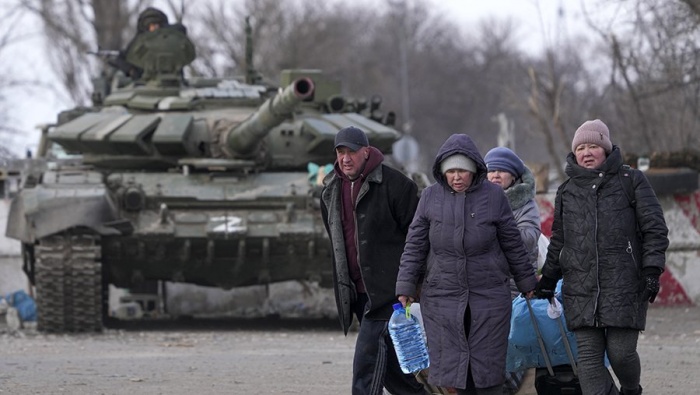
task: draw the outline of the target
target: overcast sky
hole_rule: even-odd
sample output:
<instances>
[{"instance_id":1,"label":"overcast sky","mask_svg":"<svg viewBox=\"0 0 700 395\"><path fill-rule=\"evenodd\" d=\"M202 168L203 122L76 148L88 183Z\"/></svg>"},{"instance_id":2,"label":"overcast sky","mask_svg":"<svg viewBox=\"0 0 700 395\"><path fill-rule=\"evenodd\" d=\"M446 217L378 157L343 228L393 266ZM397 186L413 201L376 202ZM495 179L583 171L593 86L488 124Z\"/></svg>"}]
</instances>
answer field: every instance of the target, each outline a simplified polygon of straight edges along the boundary
<instances>
[{"instance_id":1,"label":"overcast sky","mask_svg":"<svg viewBox=\"0 0 700 395\"><path fill-rule=\"evenodd\" d=\"M587 12L594 12L592 5L601 0L429 0L449 18L456 22L466 31L485 18L511 18L517 21L523 40L528 43L525 49L536 51L544 46L553 44L555 38L577 33L583 30L581 5L587 4ZM12 103L17 103L10 114L13 120L17 122L17 129L31 131L30 136L17 136L8 144L12 151L21 156L28 148L33 149L40 134L35 127L39 124L54 122L58 112L71 106L68 100L53 94L40 94L38 90L24 90L9 97L5 94L5 99ZM21 42L7 58L15 60L12 66L13 72L29 75L46 74L44 80L49 81L44 61L42 57L43 45L39 39L40 31L29 32L26 39ZM0 0L0 5L5 4L9 0ZM25 26L37 26L30 23Z\"/></svg>"},{"instance_id":2,"label":"overcast sky","mask_svg":"<svg viewBox=\"0 0 700 395\"><path fill-rule=\"evenodd\" d=\"M511 18L517 22L524 39L529 43L533 50L541 49L545 44L553 44L552 40L570 33L580 32L583 26L581 15L581 4L593 2L589 0L583 1L579 0L435 0L435 4L445 12L447 16L457 21L466 29L477 24L485 18Z\"/></svg>"}]
</instances>

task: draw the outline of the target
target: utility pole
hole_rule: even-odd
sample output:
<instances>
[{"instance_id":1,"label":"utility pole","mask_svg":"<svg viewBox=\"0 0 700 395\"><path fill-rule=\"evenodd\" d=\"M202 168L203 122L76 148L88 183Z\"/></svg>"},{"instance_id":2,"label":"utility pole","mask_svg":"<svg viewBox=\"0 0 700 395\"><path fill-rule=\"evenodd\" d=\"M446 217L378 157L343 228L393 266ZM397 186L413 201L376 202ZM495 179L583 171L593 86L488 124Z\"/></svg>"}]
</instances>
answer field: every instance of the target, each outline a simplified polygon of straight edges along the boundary
<instances>
[{"instance_id":1,"label":"utility pole","mask_svg":"<svg viewBox=\"0 0 700 395\"><path fill-rule=\"evenodd\" d=\"M408 58L408 0L390 0L389 4L394 8L394 13L397 19L399 58L399 84L401 101L402 129L404 136L393 146L394 155L405 167L408 172L417 172L420 167L418 163L419 153L419 148L416 140L412 135L412 121L410 109Z\"/></svg>"},{"instance_id":2,"label":"utility pole","mask_svg":"<svg viewBox=\"0 0 700 395\"><path fill-rule=\"evenodd\" d=\"M408 34L407 17L408 14L407 9L407 0L400 1L401 10L400 14L401 20L401 29L399 37L400 67L401 104L402 105L403 123L403 129L407 136L411 134L412 121L410 111L410 104L408 76L408 45L407 38Z\"/></svg>"}]
</instances>

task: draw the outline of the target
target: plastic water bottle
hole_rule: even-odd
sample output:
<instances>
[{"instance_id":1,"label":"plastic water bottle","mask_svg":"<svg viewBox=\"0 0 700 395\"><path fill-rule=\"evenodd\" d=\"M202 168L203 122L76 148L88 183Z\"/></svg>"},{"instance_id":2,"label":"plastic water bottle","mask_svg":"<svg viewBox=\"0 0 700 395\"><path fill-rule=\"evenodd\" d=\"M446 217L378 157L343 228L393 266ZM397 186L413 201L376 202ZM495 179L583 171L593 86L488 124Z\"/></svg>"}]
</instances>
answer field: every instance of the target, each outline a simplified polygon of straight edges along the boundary
<instances>
[{"instance_id":1,"label":"plastic water bottle","mask_svg":"<svg viewBox=\"0 0 700 395\"><path fill-rule=\"evenodd\" d=\"M393 304L394 310L388 324L389 331L402 371L406 374L412 374L429 367L429 359L424 334L420 325L415 316L409 315L400 303Z\"/></svg>"}]
</instances>

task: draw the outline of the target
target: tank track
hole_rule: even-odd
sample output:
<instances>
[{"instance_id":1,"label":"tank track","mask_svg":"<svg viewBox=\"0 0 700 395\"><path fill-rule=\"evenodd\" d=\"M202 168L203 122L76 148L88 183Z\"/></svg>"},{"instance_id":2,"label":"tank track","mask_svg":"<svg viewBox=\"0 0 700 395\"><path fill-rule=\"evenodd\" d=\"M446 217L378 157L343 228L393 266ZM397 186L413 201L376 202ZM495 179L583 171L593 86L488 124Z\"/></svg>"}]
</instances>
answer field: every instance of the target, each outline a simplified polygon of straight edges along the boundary
<instances>
[{"instance_id":1,"label":"tank track","mask_svg":"<svg viewBox=\"0 0 700 395\"><path fill-rule=\"evenodd\" d=\"M74 230L53 235L40 239L36 251L36 263L35 284L37 299L37 329L44 332L89 332L102 330L103 309L105 299L102 272L100 240L99 236L88 231Z\"/></svg>"}]
</instances>

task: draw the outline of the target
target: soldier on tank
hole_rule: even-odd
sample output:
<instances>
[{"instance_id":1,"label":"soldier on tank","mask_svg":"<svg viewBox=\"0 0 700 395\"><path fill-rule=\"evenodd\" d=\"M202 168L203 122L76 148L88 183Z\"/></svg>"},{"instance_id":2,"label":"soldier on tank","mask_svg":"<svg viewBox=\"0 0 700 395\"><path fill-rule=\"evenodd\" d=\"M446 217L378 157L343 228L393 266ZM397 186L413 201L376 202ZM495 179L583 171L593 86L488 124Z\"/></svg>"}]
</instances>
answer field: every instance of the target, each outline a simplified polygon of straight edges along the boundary
<instances>
[{"instance_id":1,"label":"soldier on tank","mask_svg":"<svg viewBox=\"0 0 700 395\"><path fill-rule=\"evenodd\" d=\"M130 63L126 59L127 54L139 35L153 32L161 28L169 28L176 29L186 34L186 27L180 23L170 24L167 15L157 8L152 7L148 7L140 13L137 22L137 33L124 50L120 51L119 55L113 65L124 72L128 76L135 80L140 79L143 73L143 69Z\"/></svg>"}]
</instances>

